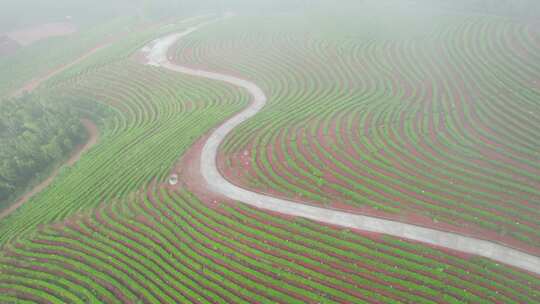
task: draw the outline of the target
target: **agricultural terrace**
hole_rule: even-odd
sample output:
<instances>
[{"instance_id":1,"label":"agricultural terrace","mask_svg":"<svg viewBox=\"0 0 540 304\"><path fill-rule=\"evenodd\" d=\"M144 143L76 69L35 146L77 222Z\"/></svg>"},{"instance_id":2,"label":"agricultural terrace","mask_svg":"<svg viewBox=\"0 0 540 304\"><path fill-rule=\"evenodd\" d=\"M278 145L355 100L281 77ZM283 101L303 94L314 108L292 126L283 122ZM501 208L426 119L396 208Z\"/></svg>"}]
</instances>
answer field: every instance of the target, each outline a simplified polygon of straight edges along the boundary
<instances>
[{"instance_id":1,"label":"agricultural terrace","mask_svg":"<svg viewBox=\"0 0 540 304\"><path fill-rule=\"evenodd\" d=\"M260 17L256 20L245 17L232 18L221 26L207 27L183 39L176 47L175 58L178 63L236 75L247 78L261 86L269 98L269 103L257 116L235 129L222 146L219 159L221 170L230 181L253 190L298 201L392 218L416 224L439 227L498 241L536 253L540 252L540 119L540 32L537 27L493 16L462 16L442 12L427 26L406 15L415 12L391 12L388 20L344 15L334 18L324 15Z\"/></svg>"},{"instance_id":2,"label":"agricultural terrace","mask_svg":"<svg viewBox=\"0 0 540 304\"><path fill-rule=\"evenodd\" d=\"M42 40L0 57L0 69L10 73L0 73L0 96L21 95L26 91L32 91L44 82L49 81L50 78L61 79L69 78L90 68L93 69L127 56L132 53L150 39L161 33L167 33L176 29L183 28L197 21L203 20L209 16L202 15L189 18L176 22L172 19L155 20L151 19L141 19L133 17L122 17L114 18L106 22L102 22L97 25L88 25L81 28L78 32L67 37L55 37ZM2 37L0 37L0 52L2 52Z\"/></svg>"},{"instance_id":3,"label":"agricultural terrace","mask_svg":"<svg viewBox=\"0 0 540 304\"><path fill-rule=\"evenodd\" d=\"M96 121L100 128L100 141L73 166L65 168L52 185L0 223L0 302L5 303L256 303L302 303L531 303L540 302L540 277L490 261L390 237L340 229L303 219L280 216L232 202L207 202L180 186L175 189L161 185L178 159L201 137L227 118L247 106L249 98L245 92L221 83L184 76L158 68L145 66L124 54L147 38L106 50L99 58L93 57L54 78L38 92L72 99L82 110L101 105L107 114ZM320 127L318 121L356 121L337 118L335 104L364 121L360 106L353 106L364 91L356 92L352 84L370 80L358 73L359 78L351 77L351 89L344 90L343 103L331 95L341 96L325 73L350 73L347 69L326 70L300 77L295 62L287 63L293 54L310 59L335 43L324 45L311 38L306 45L317 46L318 52L304 52L310 48L293 43L297 38L293 21L281 16L278 21L290 21L291 33L268 37L272 42L262 41L254 34L224 32L214 38L219 48L195 47L221 28L230 30L242 25L243 19L213 26L189 39L195 64L206 57L210 65L230 69L257 80L273 97L267 109L257 119L266 129L243 127L229 139L223 151L246 150L239 147L238 135L249 139L248 152L262 164L271 162L259 157L252 141L265 133L275 139L275 132L284 133L289 123L297 118L299 108L311 109L304 121L306 127ZM251 64L239 64L246 41L258 41L262 47L274 45L263 52L244 57ZM288 95L296 92L287 84L302 86L303 80L310 84L294 98ZM207 56L217 50L230 62L220 63ZM306 167L310 162L299 153L289 159ZM376 104L372 93L364 97L366 109ZM271 60L273 52L291 52L278 61ZM455 122L447 127L454 132L465 136ZM306 67L323 67L319 61L306 61ZM306 136L306 142L329 144ZM291 108L280 105L281 100L290 100ZM353 146L354 142L344 136L341 141ZM385 205L367 195L372 204ZM458 108L470 110L464 101ZM373 77L379 86L387 83ZM265 66L268 74L257 74ZM410 98L424 91L414 90ZM261 117L273 122L262 124ZM256 64L254 56L259 56L261 62ZM297 170L309 178L307 171ZM384 113L395 115L395 109Z\"/></svg>"},{"instance_id":4,"label":"agricultural terrace","mask_svg":"<svg viewBox=\"0 0 540 304\"><path fill-rule=\"evenodd\" d=\"M49 93L58 96L64 96L81 104L82 109L97 101L111 108L109 116L101 122L101 138L99 143L81 158L73 167L65 168L53 185L32 199L15 213L0 223L0 244L34 229L37 225L61 220L78 211L95 207L101 202L124 196L140 188L153 180L165 180L172 165L193 142L212 127L246 105L248 96L237 89L216 83L183 77L154 68L146 67L130 60L122 60L88 72L56 86Z\"/></svg>"},{"instance_id":5,"label":"agricultural terrace","mask_svg":"<svg viewBox=\"0 0 540 304\"><path fill-rule=\"evenodd\" d=\"M149 186L146 191L140 191L103 205L92 212L85 212L39 230L30 238L10 244L0 254L0 302L18 301L60 303L330 303L532 303L540 301L540 279L482 259L461 256L388 237L368 235L328 227L302 219L281 218L240 204L224 204L211 208L186 191Z\"/></svg>"}]
</instances>

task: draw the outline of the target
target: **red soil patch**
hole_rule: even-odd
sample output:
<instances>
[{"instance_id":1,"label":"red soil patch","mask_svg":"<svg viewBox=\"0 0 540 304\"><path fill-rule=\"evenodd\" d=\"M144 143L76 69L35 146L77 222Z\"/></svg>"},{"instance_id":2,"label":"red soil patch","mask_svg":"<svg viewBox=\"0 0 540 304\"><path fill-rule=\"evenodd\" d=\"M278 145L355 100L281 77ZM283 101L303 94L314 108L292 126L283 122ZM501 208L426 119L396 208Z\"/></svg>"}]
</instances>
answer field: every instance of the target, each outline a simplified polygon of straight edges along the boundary
<instances>
[{"instance_id":1,"label":"red soil patch","mask_svg":"<svg viewBox=\"0 0 540 304\"><path fill-rule=\"evenodd\" d=\"M21 45L26 46L31 44L37 41L52 37L66 36L77 32L77 27L73 23L65 22L56 22L54 23L48 23L25 28L20 29L6 33L7 36L16 41Z\"/></svg>"},{"instance_id":2,"label":"red soil patch","mask_svg":"<svg viewBox=\"0 0 540 304\"><path fill-rule=\"evenodd\" d=\"M235 207L236 211L259 222L263 223L266 226L271 226L287 230L291 229L292 227L281 225L267 219L251 213L245 210ZM378 235L372 233L365 236L363 231L356 231L360 234L377 242L381 242L391 247L395 245L388 243ZM463 265L454 263L450 260L447 260L438 256L433 256L430 254L423 254L421 255L432 259L451 264L457 268L463 268ZM444 248L440 248L433 246L429 246L450 254L462 259L469 259L471 255L462 253L449 251ZM348 258L332 252L325 252L325 253L329 254L343 261L354 262ZM287 248L284 242L276 243L269 242L272 246L272 248ZM334 265L335 268L344 273L355 273L349 269L344 269L339 265ZM369 269L374 272L379 272L381 269L373 268L372 266L359 263L364 268ZM404 258L391 250L383 250L388 254L400 258ZM349 252L354 252L355 250L348 247L337 246L342 250ZM301 230L288 231L295 235L305 235ZM296 253L317 260L317 257L312 257L302 252L291 250ZM278 234L278 236L287 242L292 241L286 236ZM372 259L373 257L367 256L361 252L355 252L355 253L368 259ZM416 254L420 254L417 251L400 248L401 249ZM309 268L311 267L304 264L300 261L295 261L295 263L300 264ZM420 271L425 275L432 276L432 272L426 272ZM469 277L463 277L459 275L464 281L470 281ZM251 237L258 238L245 231L241 231L241 233L246 233ZM329 273L321 269L315 269L331 276ZM339 233L341 227L334 227L337 233ZM302 245L311 248L311 244L302 243ZM256 225L247 224L252 228L258 229ZM487 288L492 289L493 287L489 285L481 284ZM225 212L221 212L230 217L232 215ZM376 281L379 279L373 278L369 279ZM321 239L317 239L320 241L325 242ZM416 244L420 242L412 242ZM477 294L482 297L484 295ZM271 252L270 254L275 254Z\"/></svg>"},{"instance_id":3,"label":"red soil patch","mask_svg":"<svg viewBox=\"0 0 540 304\"><path fill-rule=\"evenodd\" d=\"M97 127L94 123L89 120L85 119L81 119L82 123L86 129L89 135L87 142L82 144L78 145L72 153L70 157L64 164L64 165L71 166L77 162L83 154L87 151L98 142L99 138L99 131ZM0 220L1 220L8 216L20 207L25 203L32 197L43 190L52 183L54 179L58 174L63 165L60 165L50 174L50 176L20 198L17 202L1 212L0 213Z\"/></svg>"},{"instance_id":4,"label":"red soil patch","mask_svg":"<svg viewBox=\"0 0 540 304\"><path fill-rule=\"evenodd\" d=\"M386 213L369 207L359 208L352 207L341 202L331 202L329 208L348 211L354 213L388 219L450 232L501 243L533 254L540 255L540 248L536 248L510 237L503 236L494 231L484 229L470 223L451 224L443 222L436 222L432 218L417 214L418 210L405 210L399 214ZM251 151L250 143L246 143L244 147L232 155L224 155L223 151L219 151L218 158L218 167L221 173L232 183L252 191L294 201L301 200L305 202L305 198L292 198L288 195L271 189L254 189L246 184L246 180L256 176L252 167L258 165L251 160ZM423 112L433 113L431 101L434 97L433 85L427 82L424 89L428 93L422 98L427 101L423 106L424 110L416 116L415 130L418 134L423 129L423 124L428 123L431 137L436 139L436 134L445 129L445 124L442 119L437 125L434 119L424 122L421 116ZM194 176L200 176L198 169L200 150L204 144L205 139L201 140L199 152L193 152L196 156L196 168L189 174L185 174L180 178L188 184L195 184L194 187L188 186L188 189L197 195L211 196L201 176L198 181L194 181ZM196 62L200 60L191 58L194 52L190 49L186 49L182 54L175 54L175 63L192 68L222 72L224 68L214 67L208 63L201 64L197 63L186 64L185 62ZM406 85L398 74L392 81L394 87L404 86L404 96L409 97L416 95L418 91L414 89L412 84ZM455 103L458 108L459 120L465 130L473 129L468 123L467 118L462 111L460 101L456 99ZM404 146L408 152L418 158L426 161L425 151L418 150L407 142ZM272 155L272 150L277 148L277 162L283 156L278 147L265 147L272 157L267 160L271 163L276 155ZM469 255L434 246L430 246L463 258L469 258ZM247 78L227 70L224 74L230 74L240 78ZM292 170L285 162L278 164L286 170ZM278 213L263 211L281 217L292 218ZM367 136L370 123L366 122L364 130ZM213 196L213 202L220 201L219 197ZM307 202L315 205L320 206L320 202ZM489 138L482 138L485 142L490 143ZM329 142L335 142L335 138L329 138ZM427 149L427 144L423 143L422 148ZM183 166L189 166L189 159ZM304 167L301 163L297 162L297 166ZM244 155L244 150L249 150L248 154ZM364 231L354 231L364 235ZM271 176L265 176L275 182ZM444 113L437 114L444 118ZM474 135L481 137L476 131ZM276 170L276 174L280 174L280 170ZM405 124L402 117L401 125ZM348 142L346 148L351 148ZM190 157L184 157L185 162ZM294 172L288 172L295 176ZM367 140L371 140L370 135ZM272 167L277 164L271 164ZM342 229L342 227L333 227ZM331 150L327 150L332 154Z\"/></svg>"},{"instance_id":5,"label":"red soil patch","mask_svg":"<svg viewBox=\"0 0 540 304\"><path fill-rule=\"evenodd\" d=\"M207 139L214 130L211 130L199 139L180 159L171 172L171 174L178 174L179 180L179 184L176 186L166 186L170 189L173 190L184 187L196 195L203 202L215 207L220 203L230 201L229 199L222 195L214 193L207 188L206 182L200 171L200 159L203 147Z\"/></svg>"},{"instance_id":6,"label":"red soil patch","mask_svg":"<svg viewBox=\"0 0 540 304\"><path fill-rule=\"evenodd\" d=\"M540 252L540 248L535 247L524 243L511 237L501 235L494 231L482 228L471 223L455 218L451 219L457 224L452 224L441 222L436 222L429 217L418 214L420 211L414 208L403 208L399 214L388 213L372 208L368 206L360 208L355 206L351 206L339 201L339 197L331 203L330 208L341 210L345 210L349 212L383 218L444 231L448 231L477 238L494 241L538 255ZM335 173L340 171L331 163L326 163ZM332 132L328 135L335 140L336 135L335 128L331 128ZM325 137L319 134L319 140L325 147ZM344 162L339 154L333 154L334 158ZM401 168L411 175L415 175L414 172ZM431 204L438 204L438 201L430 200ZM378 167L370 166L372 170L378 170ZM427 197L419 197L417 198L427 200ZM332 149L328 149L328 153L332 153ZM418 152L413 149L412 153ZM303 156L309 158L308 154ZM418 157L422 155L417 153ZM490 211L496 214L496 211ZM387 171L386 175L390 174ZM324 159L322 155L319 156Z\"/></svg>"},{"instance_id":7,"label":"red soil patch","mask_svg":"<svg viewBox=\"0 0 540 304\"><path fill-rule=\"evenodd\" d=\"M318 257L312 256L307 253L288 247L284 242L267 241L266 238L258 236L243 230L238 230L231 225L220 222L223 225L235 230L233 233L225 233L221 231L219 226L209 227L218 233L234 239L236 235L245 235L269 246L270 248L262 246L252 242L247 242L244 240L238 240L242 243L267 254L279 258L284 259L306 268L333 278L342 279L351 284L356 284L350 278L341 276L343 272L350 272L350 269L347 269L340 265L334 265L334 271L324 269L306 262L304 260L290 257L277 252L274 248L278 248L325 264L325 261L321 261ZM349 289L316 279L311 279L317 282L328 286L333 289L338 289L359 298L364 298L362 294L357 293L353 290ZM363 286L363 288L391 297L395 296L382 290L379 290L370 286ZM310 276L299 270L291 269L289 271L305 276ZM245 255L259 261L259 257L250 253L244 252ZM378 278L368 275L370 280L383 282ZM313 291L313 288L301 284L299 287ZM263 219L259 218L257 220L269 225L273 225L271 222L267 222ZM258 229L255 226L247 224L251 229ZM281 268L281 265L275 264L276 267ZM277 279L274 274L270 273L270 275ZM308 247L310 244L301 244ZM333 253L326 252L328 255ZM288 283L293 285L296 283ZM231 215L224 213L226 215Z\"/></svg>"},{"instance_id":8,"label":"red soil patch","mask_svg":"<svg viewBox=\"0 0 540 304\"><path fill-rule=\"evenodd\" d=\"M327 208L345 211L352 213L377 217L435 229L439 230L452 232L468 236L493 241L528 252L535 254L540 254L540 249L515 239L509 236L501 235L494 231L483 228L468 222L455 218L451 219L457 224L452 224L442 221L438 222L427 216L419 214L421 211L411 207L405 208L398 214L389 213L374 209L368 206L360 207L352 206L344 203L342 195L337 195ZM243 166L246 162L250 163L251 153L245 155L241 152L231 156L227 156L220 153L218 160L218 166L220 170L229 180L235 184L259 193L294 201L301 203L319 206L321 202L314 202L305 198L290 195L271 189L263 189L246 186L246 179L250 177L256 177L251 166ZM311 159L310 154L302 149L302 145L298 148L307 159ZM337 172L341 171L331 163L325 164ZM280 165L285 164L283 170L290 170L283 159L280 159ZM328 135L335 140L335 129L331 128L332 132ZM335 155L330 148L328 150L333 156L343 161L339 155ZM269 159L271 166L276 166L273 161ZM323 160L327 160L323 155L319 155ZM281 170L275 170L276 174L280 174ZM324 147L325 140L320 140ZM231 160L230 165L227 165L227 160ZM280 146L274 148L280 151ZM245 174L235 174L239 171ZM433 204L439 204L435 201L432 201ZM248 144L247 150L251 151ZM242 166L237 172L238 166ZM328 175L324 178L328 181ZM320 138L325 137L319 134ZM321 151L315 150L318 154ZM290 182L295 183L290 178ZM333 178L331 182L336 182Z\"/></svg>"},{"instance_id":9,"label":"red soil patch","mask_svg":"<svg viewBox=\"0 0 540 304\"><path fill-rule=\"evenodd\" d=\"M540 254L540 249L522 243L512 238L502 236L494 232L479 228L467 223L461 226L457 226L442 222L434 222L431 218L417 214L413 212L406 212L399 214L392 214L388 213L368 207L364 207L360 208L351 206L335 200L328 208L347 212L392 220L435 229L452 232L483 239L494 241L535 254ZM204 203L213 208L218 208L220 203L226 203L232 205L236 205L230 199L209 190L206 183L199 170L200 156L205 142L212 131L209 131L208 134L198 140L183 156L171 172L179 175L180 184L177 186L165 186L171 190L184 187L189 191L194 194ZM458 252L441 247L422 244L445 252L461 258L468 259L471 255ZM374 240L380 239L381 234L367 232L355 229L350 230ZM295 219L293 216L289 216L275 212L263 210L263 212L289 220ZM280 196L277 192L267 193L255 190L257 192L285 199L291 199L281 194ZM343 227L322 223L321 225L340 230ZM223 169L223 162L221 162L220 171ZM408 242L419 243L413 241L407 240ZM318 205L312 202L311 205ZM229 180L231 178L226 175Z\"/></svg>"}]
</instances>

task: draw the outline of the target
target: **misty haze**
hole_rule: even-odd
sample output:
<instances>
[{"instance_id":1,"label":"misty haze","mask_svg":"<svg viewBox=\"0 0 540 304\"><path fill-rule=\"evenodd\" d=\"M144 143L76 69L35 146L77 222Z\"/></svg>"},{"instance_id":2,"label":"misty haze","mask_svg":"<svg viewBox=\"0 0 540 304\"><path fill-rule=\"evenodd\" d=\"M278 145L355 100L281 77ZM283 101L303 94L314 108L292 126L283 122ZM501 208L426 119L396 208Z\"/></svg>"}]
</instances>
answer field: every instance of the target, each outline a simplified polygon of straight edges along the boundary
<instances>
[{"instance_id":1,"label":"misty haze","mask_svg":"<svg viewBox=\"0 0 540 304\"><path fill-rule=\"evenodd\" d=\"M1 0L0 5L0 304L15 303L540 303L540 0L185 0Z\"/></svg>"}]
</instances>

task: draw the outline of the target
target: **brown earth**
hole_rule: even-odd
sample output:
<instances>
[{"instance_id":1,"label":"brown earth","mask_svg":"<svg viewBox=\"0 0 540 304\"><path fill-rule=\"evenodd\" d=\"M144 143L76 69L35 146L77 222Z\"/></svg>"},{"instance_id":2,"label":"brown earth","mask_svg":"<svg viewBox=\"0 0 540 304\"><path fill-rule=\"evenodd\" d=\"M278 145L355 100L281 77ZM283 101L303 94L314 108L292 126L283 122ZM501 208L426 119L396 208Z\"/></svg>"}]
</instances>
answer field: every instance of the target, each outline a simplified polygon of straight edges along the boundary
<instances>
[{"instance_id":1,"label":"brown earth","mask_svg":"<svg viewBox=\"0 0 540 304\"><path fill-rule=\"evenodd\" d=\"M177 163L171 172L171 174L178 174L179 178L179 184L176 186L167 186L171 189L176 190L182 188L184 188L197 195L200 200L212 207L216 207L223 202L230 202L230 200L224 196L213 192L208 189L207 184L201 173L200 166L200 162L201 152L207 139L213 130L210 130L209 132L197 140L197 142L190 147Z\"/></svg>"},{"instance_id":2,"label":"brown earth","mask_svg":"<svg viewBox=\"0 0 540 304\"><path fill-rule=\"evenodd\" d=\"M64 165L71 166L75 164L79 160L81 156L98 142L99 138L99 131L96 125L91 121L87 119L80 119L85 128L89 136L88 140L86 142L79 145L76 148L72 153L69 159L63 164L58 166L50 175L50 176L21 197L16 203L12 205L8 208L0 212L0 220L1 220L8 216L20 207L36 194L40 192L48 186L49 186L60 171L60 170Z\"/></svg>"},{"instance_id":3,"label":"brown earth","mask_svg":"<svg viewBox=\"0 0 540 304\"><path fill-rule=\"evenodd\" d=\"M171 174L178 174L179 178L179 184L175 186L166 185L167 189L174 190L185 189L194 194L209 207L220 209L222 203L235 206L237 203L220 194L215 193L210 190L200 171L200 159L203 147L208 137L214 130L210 130L193 145L181 158L171 171ZM472 234L470 229L457 227L443 222L435 223L429 218L414 213L398 214L391 214L370 208L359 208L337 202L334 202L326 208L345 211L358 214L367 215L388 219L401 221L417 225L458 233L465 235L480 236L486 237L487 232L479 233L475 230ZM471 255L455 251L447 248L431 245L426 245L428 246L465 259L469 259ZM375 240L380 238L381 234L352 229L356 233ZM296 217L272 211L264 210L265 213L286 219L292 220ZM518 248L534 252L536 248L531 248L523 244L519 244ZM322 225L340 230L343 227L322 223ZM282 198L291 199L273 192L269 194ZM223 174L223 170L226 166L220 160L220 170ZM253 189L257 193L268 194L264 191L261 191L257 189ZM489 235L500 242L494 235ZM312 205L316 206L316 202L311 202ZM231 175L226 177L231 180Z\"/></svg>"}]
</instances>

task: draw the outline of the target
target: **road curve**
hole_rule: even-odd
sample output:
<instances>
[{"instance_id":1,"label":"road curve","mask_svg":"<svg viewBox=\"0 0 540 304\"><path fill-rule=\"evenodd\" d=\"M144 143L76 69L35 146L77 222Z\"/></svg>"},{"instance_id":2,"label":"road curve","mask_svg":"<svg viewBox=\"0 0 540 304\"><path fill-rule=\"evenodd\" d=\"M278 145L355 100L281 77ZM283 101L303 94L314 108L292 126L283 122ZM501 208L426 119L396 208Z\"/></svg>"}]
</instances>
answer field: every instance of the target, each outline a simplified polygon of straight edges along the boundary
<instances>
[{"instance_id":1,"label":"road curve","mask_svg":"<svg viewBox=\"0 0 540 304\"><path fill-rule=\"evenodd\" d=\"M183 32L169 35L154 41L143 49L149 64L185 74L225 82L246 90L252 95L252 102L248 107L225 122L212 132L204 145L200 159L200 169L203 177L207 183L208 189L234 200L259 208L305 218L334 225L395 236L443 247L462 252L481 256L535 273L540 275L540 258L500 244L457 234L384 219L317 207L277 198L250 191L232 184L221 175L217 166L217 155L219 146L233 129L259 112L266 105L267 98L264 92L254 83L247 80L224 74L181 66L170 62L167 57L168 50L181 38L213 22L209 22L190 28Z\"/></svg>"}]
</instances>

